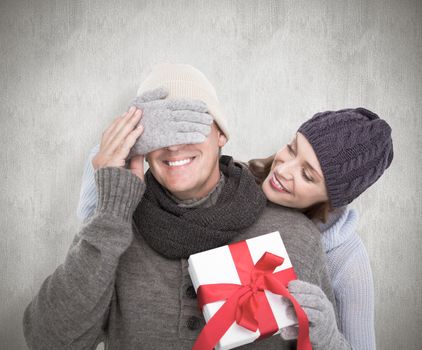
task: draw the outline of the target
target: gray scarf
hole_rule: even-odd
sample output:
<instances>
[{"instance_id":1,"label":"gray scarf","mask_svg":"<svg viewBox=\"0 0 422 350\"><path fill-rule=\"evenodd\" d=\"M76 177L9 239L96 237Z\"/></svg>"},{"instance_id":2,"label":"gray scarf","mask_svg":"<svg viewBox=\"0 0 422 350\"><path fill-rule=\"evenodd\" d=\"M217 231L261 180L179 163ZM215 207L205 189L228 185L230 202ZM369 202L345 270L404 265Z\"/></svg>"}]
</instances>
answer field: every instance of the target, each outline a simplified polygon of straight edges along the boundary
<instances>
[{"instance_id":1,"label":"gray scarf","mask_svg":"<svg viewBox=\"0 0 422 350\"><path fill-rule=\"evenodd\" d=\"M266 203L266 198L247 168L233 161L232 157L222 156L220 160L220 168L225 178L225 183L214 206L208 207L187 208L179 205L166 194L166 190L159 184L148 170L145 176L146 188L143 198L134 213L134 220L142 236L151 247L159 253L171 259L187 258L192 254L224 245L228 243L237 235L256 221L264 208Z\"/></svg>"}]
</instances>

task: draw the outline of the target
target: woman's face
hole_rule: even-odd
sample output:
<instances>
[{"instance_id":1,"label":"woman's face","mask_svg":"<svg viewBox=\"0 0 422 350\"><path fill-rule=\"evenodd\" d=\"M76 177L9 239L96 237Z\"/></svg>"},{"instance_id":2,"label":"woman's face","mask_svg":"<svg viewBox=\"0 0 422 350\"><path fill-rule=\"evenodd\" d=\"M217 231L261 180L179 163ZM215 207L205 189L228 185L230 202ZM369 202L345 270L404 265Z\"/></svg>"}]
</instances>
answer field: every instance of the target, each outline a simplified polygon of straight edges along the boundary
<instances>
[{"instance_id":1,"label":"woman's face","mask_svg":"<svg viewBox=\"0 0 422 350\"><path fill-rule=\"evenodd\" d=\"M263 183L262 188L266 196L271 202L288 207L302 209L307 208L319 202L324 202L328 200L327 192L323 175L318 159L311 145L308 141L301 133L297 133L291 142L278 151L276 154L269 174Z\"/></svg>"}]
</instances>

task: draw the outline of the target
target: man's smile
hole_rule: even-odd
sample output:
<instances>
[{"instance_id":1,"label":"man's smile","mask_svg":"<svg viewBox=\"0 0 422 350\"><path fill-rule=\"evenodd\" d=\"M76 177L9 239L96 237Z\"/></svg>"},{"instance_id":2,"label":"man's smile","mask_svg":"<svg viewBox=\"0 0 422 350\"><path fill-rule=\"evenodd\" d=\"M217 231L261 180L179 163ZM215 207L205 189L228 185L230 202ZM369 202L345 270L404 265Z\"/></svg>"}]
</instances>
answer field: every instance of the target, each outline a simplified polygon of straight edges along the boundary
<instances>
[{"instance_id":1,"label":"man's smile","mask_svg":"<svg viewBox=\"0 0 422 350\"><path fill-rule=\"evenodd\" d=\"M164 164L171 168L178 168L189 165L193 162L192 161L197 157L188 157L180 158L180 156L177 160L176 158L171 159L167 159L163 161Z\"/></svg>"}]
</instances>

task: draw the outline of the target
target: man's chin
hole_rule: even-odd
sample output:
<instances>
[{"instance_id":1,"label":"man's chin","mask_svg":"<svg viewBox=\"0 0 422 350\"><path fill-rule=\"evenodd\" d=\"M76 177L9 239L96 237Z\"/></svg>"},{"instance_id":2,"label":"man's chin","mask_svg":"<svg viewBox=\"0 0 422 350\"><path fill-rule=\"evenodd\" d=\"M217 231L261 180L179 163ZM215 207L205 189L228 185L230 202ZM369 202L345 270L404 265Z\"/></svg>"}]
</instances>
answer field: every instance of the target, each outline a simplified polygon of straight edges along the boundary
<instances>
[{"instance_id":1,"label":"man's chin","mask_svg":"<svg viewBox=\"0 0 422 350\"><path fill-rule=\"evenodd\" d=\"M194 197L195 196L191 194L194 192L191 186L183 186L179 184L180 185L167 186L166 188L172 195L181 200L193 199Z\"/></svg>"},{"instance_id":2,"label":"man's chin","mask_svg":"<svg viewBox=\"0 0 422 350\"><path fill-rule=\"evenodd\" d=\"M194 187L194 183L192 177L193 176L178 176L176 177L172 176L168 177L168 176L164 178L161 184L165 188L172 193L176 193L189 191L190 190Z\"/></svg>"}]
</instances>

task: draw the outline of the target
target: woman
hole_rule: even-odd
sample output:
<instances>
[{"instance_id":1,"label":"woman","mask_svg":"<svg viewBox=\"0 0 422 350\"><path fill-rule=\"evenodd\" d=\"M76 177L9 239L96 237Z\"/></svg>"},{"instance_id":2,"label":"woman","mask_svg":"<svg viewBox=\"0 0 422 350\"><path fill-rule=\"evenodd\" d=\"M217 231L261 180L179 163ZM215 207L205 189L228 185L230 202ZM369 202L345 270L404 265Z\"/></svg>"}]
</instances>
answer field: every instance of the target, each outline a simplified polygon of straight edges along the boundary
<instances>
[{"instance_id":1,"label":"woman","mask_svg":"<svg viewBox=\"0 0 422 350\"><path fill-rule=\"evenodd\" d=\"M305 213L317 226L322 233L321 238L327 257L327 263L336 300L339 320L339 329L354 349L375 349L373 278L368 256L362 241L355 232L358 216L356 211L346 206L350 203L375 182L390 165L393 157L393 148L390 126L373 112L363 108L320 112L301 125L292 141L269 158L251 160L248 164L268 199L277 204L298 209ZM284 330L283 337L288 338L295 335L295 328Z\"/></svg>"},{"instance_id":2,"label":"woman","mask_svg":"<svg viewBox=\"0 0 422 350\"><path fill-rule=\"evenodd\" d=\"M353 349L375 349L373 285L372 275L368 257L362 242L355 232L358 212L346 206L378 179L390 164L393 157L393 150L390 126L375 114L363 108L357 108L317 114L302 125L291 143L280 150L273 156L262 160L256 159L249 162L249 166L268 199L277 204L301 210L315 223L322 233L321 237L327 256L328 266L337 303L339 328ZM93 148L86 164L78 211L78 216L85 221L95 210L96 193L91 162L98 150L97 146ZM310 285L309 297L301 295L295 295L301 305L308 304L306 310L318 309L321 301L311 297L319 293ZM281 336L286 339L297 338L297 328L289 327L282 330ZM288 285L294 295L294 281ZM309 319L318 319L318 314Z\"/></svg>"}]
</instances>

